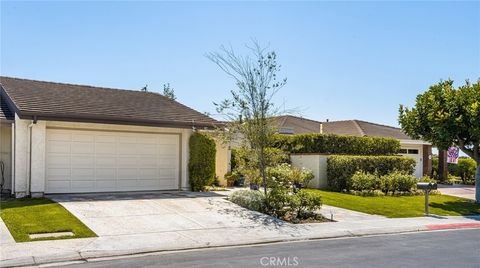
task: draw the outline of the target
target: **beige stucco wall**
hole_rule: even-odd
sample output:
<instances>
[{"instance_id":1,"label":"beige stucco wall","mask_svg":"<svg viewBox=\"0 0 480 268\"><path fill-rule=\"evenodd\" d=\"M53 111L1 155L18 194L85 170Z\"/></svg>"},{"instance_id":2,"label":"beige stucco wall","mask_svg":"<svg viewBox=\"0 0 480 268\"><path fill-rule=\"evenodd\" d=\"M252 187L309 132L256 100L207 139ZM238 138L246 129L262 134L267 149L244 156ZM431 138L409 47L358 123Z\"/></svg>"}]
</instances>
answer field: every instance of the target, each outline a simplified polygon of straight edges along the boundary
<instances>
[{"instance_id":1,"label":"beige stucco wall","mask_svg":"<svg viewBox=\"0 0 480 268\"><path fill-rule=\"evenodd\" d=\"M328 155L310 154L291 154L290 157L292 166L300 168L304 168L308 169L312 171L314 175L314 179L309 183L308 187L315 188L323 188L323 189L328 187L327 180L327 159Z\"/></svg>"},{"instance_id":2,"label":"beige stucco wall","mask_svg":"<svg viewBox=\"0 0 480 268\"><path fill-rule=\"evenodd\" d=\"M220 184L221 185L226 187L227 183L224 177L224 176L230 169L231 151L229 145L224 143L220 140L216 139L216 175Z\"/></svg>"},{"instance_id":3,"label":"beige stucco wall","mask_svg":"<svg viewBox=\"0 0 480 268\"><path fill-rule=\"evenodd\" d=\"M39 120L36 124L32 125L32 156L31 189L32 195L36 193L41 194L45 191L45 154L46 132L46 128L81 129L86 130L109 131L143 132L150 133L175 133L181 135L181 146L180 177L181 189L185 190L189 189L188 176L188 141L192 131L191 129L152 127L122 125L104 124L82 123L51 121L43 121ZM17 197L21 197L27 194L29 173L29 159L30 155L29 151L30 133L28 127L32 121L19 119L16 115L15 122L15 190Z\"/></svg>"},{"instance_id":4,"label":"beige stucco wall","mask_svg":"<svg viewBox=\"0 0 480 268\"><path fill-rule=\"evenodd\" d=\"M3 189L11 189L11 170L12 156L11 152L12 146L11 141L12 135L12 128L11 123L0 123L0 159L4 164L4 185Z\"/></svg>"}]
</instances>

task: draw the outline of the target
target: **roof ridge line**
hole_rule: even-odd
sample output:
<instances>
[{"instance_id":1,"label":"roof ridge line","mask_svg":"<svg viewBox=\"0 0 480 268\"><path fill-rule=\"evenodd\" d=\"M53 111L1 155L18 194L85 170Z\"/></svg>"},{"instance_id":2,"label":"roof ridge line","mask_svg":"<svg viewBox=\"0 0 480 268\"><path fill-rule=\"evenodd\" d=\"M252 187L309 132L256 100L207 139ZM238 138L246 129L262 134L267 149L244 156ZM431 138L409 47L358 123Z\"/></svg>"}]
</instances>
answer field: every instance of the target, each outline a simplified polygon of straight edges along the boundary
<instances>
[{"instance_id":1,"label":"roof ridge line","mask_svg":"<svg viewBox=\"0 0 480 268\"><path fill-rule=\"evenodd\" d=\"M357 129L360 131L361 136L366 136L366 134L363 128L359 125L357 121L359 121L355 119L353 120L352 120Z\"/></svg>"},{"instance_id":2,"label":"roof ridge line","mask_svg":"<svg viewBox=\"0 0 480 268\"><path fill-rule=\"evenodd\" d=\"M357 121L369 124L385 127L391 128L399 130L400 130L404 131L401 128L397 127L395 127L387 125L376 123L362 120L358 120L356 119L353 121Z\"/></svg>"},{"instance_id":3,"label":"roof ridge line","mask_svg":"<svg viewBox=\"0 0 480 268\"><path fill-rule=\"evenodd\" d=\"M3 78L20 80L27 81L39 82L44 83L48 83L60 85L66 85L73 86L86 87L96 89L101 89L115 91L126 91L130 92L147 93L151 93L160 95L168 99L170 98L168 98L158 92L150 91L144 91L129 89L121 88L117 88L101 86L95 86L86 84L70 83L65 82L45 81L47 80L30 79L17 77L7 76L0 76L0 79ZM1 86L1 82L0 80L0 84Z\"/></svg>"}]
</instances>

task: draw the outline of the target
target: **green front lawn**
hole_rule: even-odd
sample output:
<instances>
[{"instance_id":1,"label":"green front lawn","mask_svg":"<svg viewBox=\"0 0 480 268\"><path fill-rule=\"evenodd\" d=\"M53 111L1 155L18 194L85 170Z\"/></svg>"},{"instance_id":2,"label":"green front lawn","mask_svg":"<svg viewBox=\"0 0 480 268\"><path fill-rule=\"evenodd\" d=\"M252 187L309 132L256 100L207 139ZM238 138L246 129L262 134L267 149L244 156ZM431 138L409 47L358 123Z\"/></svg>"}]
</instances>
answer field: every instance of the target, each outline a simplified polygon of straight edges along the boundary
<instances>
[{"instance_id":1,"label":"green front lawn","mask_svg":"<svg viewBox=\"0 0 480 268\"><path fill-rule=\"evenodd\" d=\"M0 202L0 216L5 223L13 237L18 242L33 241L29 238L29 234L40 233L65 232L67 231L75 233L73 236L37 239L34 240L49 240L56 239L77 238L94 237L97 235L61 205L49 199L43 198L34 199L26 198L24 199L10 199Z\"/></svg>"},{"instance_id":2,"label":"green front lawn","mask_svg":"<svg viewBox=\"0 0 480 268\"><path fill-rule=\"evenodd\" d=\"M342 193L313 189L307 189L307 191L321 195L323 205L324 204L352 210L370 214L382 215L391 218L414 217L424 216L424 196L406 196L394 197L390 196L372 197L365 197ZM472 200L446 195L431 195L429 198L429 213L442 216L456 216L480 214L480 205L475 204Z\"/></svg>"}]
</instances>

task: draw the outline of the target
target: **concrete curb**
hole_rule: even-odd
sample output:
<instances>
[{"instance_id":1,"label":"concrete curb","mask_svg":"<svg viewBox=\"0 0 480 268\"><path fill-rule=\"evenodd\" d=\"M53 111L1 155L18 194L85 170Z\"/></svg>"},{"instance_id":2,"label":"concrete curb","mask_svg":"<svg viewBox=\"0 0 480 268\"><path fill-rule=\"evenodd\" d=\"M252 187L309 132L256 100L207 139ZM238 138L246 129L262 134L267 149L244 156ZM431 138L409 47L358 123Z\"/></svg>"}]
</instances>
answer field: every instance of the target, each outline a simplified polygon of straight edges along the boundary
<instances>
[{"instance_id":1,"label":"concrete curb","mask_svg":"<svg viewBox=\"0 0 480 268\"><path fill-rule=\"evenodd\" d=\"M223 243L193 246L177 247L158 247L142 248L127 250L103 250L72 252L39 256L24 257L5 260L0 261L0 267L35 266L49 264L62 263L74 261L82 261L86 262L109 257L133 256L142 254L188 250L198 249L217 248L236 246L258 245L285 242L316 240L337 238L358 237L374 235L381 235L418 232L423 231L429 231L425 226L418 226L416 227L394 227L387 230L383 228L368 228L349 231L345 230L340 230L318 235L309 236L289 237L265 239L260 239L255 242Z\"/></svg>"}]
</instances>

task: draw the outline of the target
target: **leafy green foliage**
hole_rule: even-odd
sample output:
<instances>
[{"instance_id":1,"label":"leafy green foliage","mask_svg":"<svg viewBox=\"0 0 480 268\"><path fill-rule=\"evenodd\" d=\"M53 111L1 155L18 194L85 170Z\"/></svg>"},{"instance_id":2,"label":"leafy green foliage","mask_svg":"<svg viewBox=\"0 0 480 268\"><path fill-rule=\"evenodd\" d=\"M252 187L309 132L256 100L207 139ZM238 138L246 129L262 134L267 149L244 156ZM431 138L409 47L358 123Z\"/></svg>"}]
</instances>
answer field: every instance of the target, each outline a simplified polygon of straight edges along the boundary
<instances>
[{"instance_id":1,"label":"leafy green foliage","mask_svg":"<svg viewBox=\"0 0 480 268\"><path fill-rule=\"evenodd\" d=\"M232 165L232 170L237 173L244 175L247 183L261 184L261 179L258 160L258 158L252 149L243 146L232 150L232 157L234 165ZM289 161L288 155L281 150L276 148L272 148L268 147L264 151L265 164L269 167L272 167L282 163L285 163Z\"/></svg>"},{"instance_id":2,"label":"leafy green foliage","mask_svg":"<svg viewBox=\"0 0 480 268\"><path fill-rule=\"evenodd\" d=\"M352 176L358 171L362 171L367 173L374 174L381 176L397 171L407 174L413 174L416 163L415 159L403 156L346 156L332 155L327 158L327 181L330 189L335 191L350 190Z\"/></svg>"},{"instance_id":3,"label":"leafy green foliage","mask_svg":"<svg viewBox=\"0 0 480 268\"><path fill-rule=\"evenodd\" d=\"M216 148L215 141L211 138L204 134L194 132L191 136L189 142L189 148L190 156L188 165L190 180L190 184L193 191L203 191L206 186L212 185L215 181L215 166Z\"/></svg>"},{"instance_id":4,"label":"leafy green foliage","mask_svg":"<svg viewBox=\"0 0 480 268\"><path fill-rule=\"evenodd\" d=\"M268 52L266 47L261 47L258 43L253 42L252 46L247 46L250 50L250 55L243 56L236 54L233 50L222 46L220 52L209 53L205 56L213 62L231 78L232 78L237 88L231 91L231 98L215 104L217 108L217 112L227 117L229 133L225 137L230 139L238 135L242 137L244 146L251 149L253 162L264 186L266 185L266 170L268 166L267 149L275 132L274 124L272 124L272 118L276 113L276 109L272 99L276 92L286 84L286 79L279 79L277 75L280 70L280 65L277 61L277 55L274 51ZM266 195L267 188L263 187Z\"/></svg>"},{"instance_id":5,"label":"leafy green foliage","mask_svg":"<svg viewBox=\"0 0 480 268\"><path fill-rule=\"evenodd\" d=\"M173 88L171 87L169 83L163 85L163 91L162 95L172 100L176 100L176 96Z\"/></svg>"},{"instance_id":6,"label":"leafy green foliage","mask_svg":"<svg viewBox=\"0 0 480 268\"><path fill-rule=\"evenodd\" d=\"M453 145L457 146L466 154L475 160L477 166L476 181L476 201L480 204L480 79L475 83L466 82L464 86L454 89L452 80L446 80L433 85L425 92L417 96L415 107L409 109L401 105L399 109L399 121L404 131L411 137L428 141L439 148L444 150Z\"/></svg>"},{"instance_id":7,"label":"leafy green foliage","mask_svg":"<svg viewBox=\"0 0 480 268\"><path fill-rule=\"evenodd\" d=\"M267 187L274 188L279 186L286 187L290 187L295 183L299 183L303 185L307 185L314 177L313 172L310 170L303 168L294 167L287 163L283 163L274 167L269 167L267 170Z\"/></svg>"},{"instance_id":8,"label":"leafy green foliage","mask_svg":"<svg viewBox=\"0 0 480 268\"><path fill-rule=\"evenodd\" d=\"M458 164L448 164L448 172L452 175L461 178L464 184L466 183L473 182L475 177L476 169L476 163L473 159L469 158L462 157L458 159Z\"/></svg>"},{"instance_id":9,"label":"leafy green foliage","mask_svg":"<svg viewBox=\"0 0 480 268\"><path fill-rule=\"evenodd\" d=\"M262 192L258 191L246 190L238 190L229 195L229 200L234 203L239 205L245 208L256 211L264 211L265 197L265 196Z\"/></svg>"},{"instance_id":10,"label":"leafy green foliage","mask_svg":"<svg viewBox=\"0 0 480 268\"><path fill-rule=\"evenodd\" d=\"M374 174L372 174L358 171L352 176L350 184L350 189L357 191L372 191L378 189L379 180L378 179L379 177Z\"/></svg>"},{"instance_id":11,"label":"leafy green foliage","mask_svg":"<svg viewBox=\"0 0 480 268\"><path fill-rule=\"evenodd\" d=\"M398 139L378 137L367 137L345 136L330 134L314 134L284 135L278 134L273 138L272 146L291 153L317 153L334 154L357 155L392 155L397 154L400 148L400 144Z\"/></svg>"},{"instance_id":12,"label":"leafy green foliage","mask_svg":"<svg viewBox=\"0 0 480 268\"><path fill-rule=\"evenodd\" d=\"M362 172L356 172L352 177L350 181L350 189L354 191L367 192L372 192L379 190L385 194L392 193L392 194L399 193L411 193L416 189L416 185L417 181L415 176L406 174L396 171L382 176L374 174Z\"/></svg>"}]
</instances>

